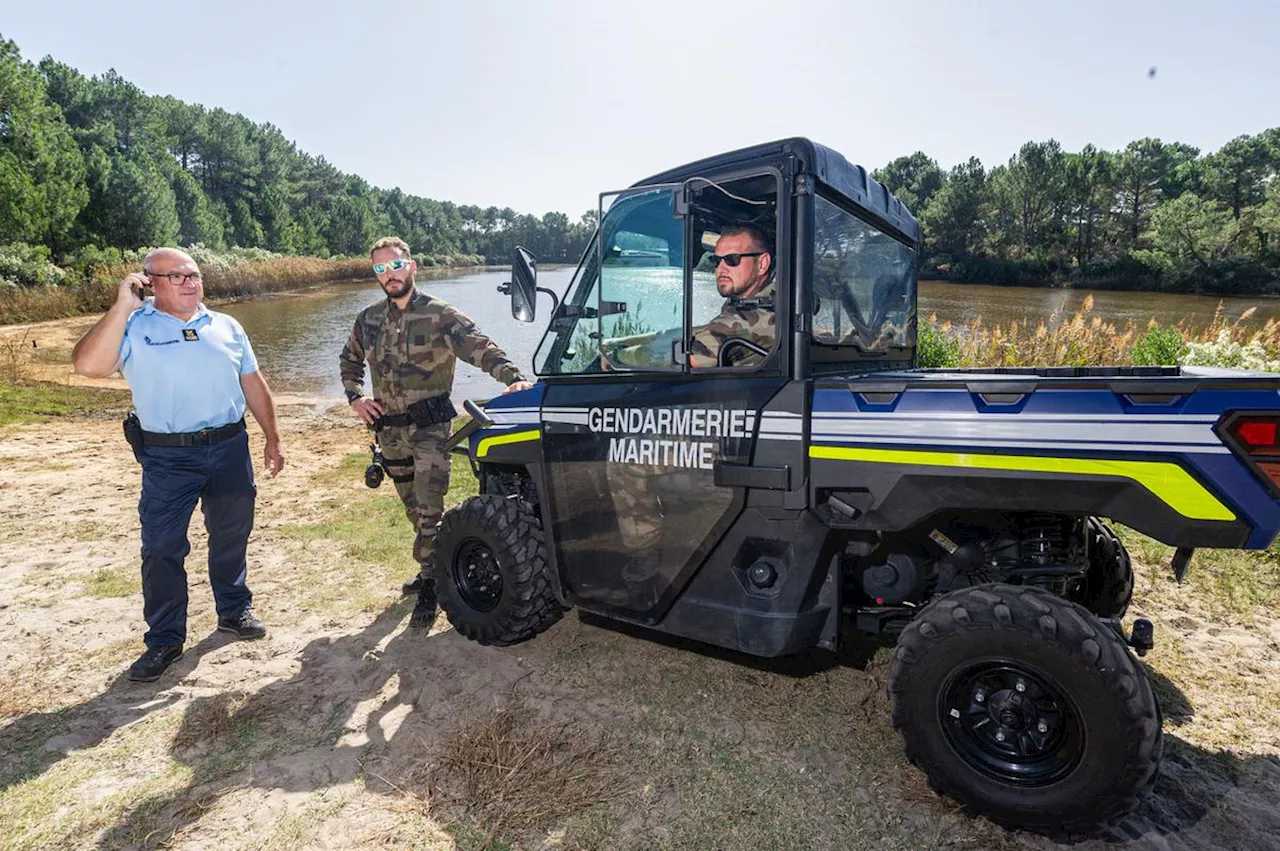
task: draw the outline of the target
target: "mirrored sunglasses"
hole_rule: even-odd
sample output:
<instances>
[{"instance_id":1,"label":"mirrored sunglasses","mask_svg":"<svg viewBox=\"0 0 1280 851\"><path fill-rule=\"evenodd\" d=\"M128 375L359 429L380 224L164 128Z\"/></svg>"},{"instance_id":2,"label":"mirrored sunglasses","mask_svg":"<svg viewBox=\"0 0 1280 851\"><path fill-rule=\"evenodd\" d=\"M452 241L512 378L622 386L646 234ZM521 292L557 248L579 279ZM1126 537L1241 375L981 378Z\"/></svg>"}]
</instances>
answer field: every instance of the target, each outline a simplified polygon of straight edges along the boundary
<instances>
[{"instance_id":1,"label":"mirrored sunglasses","mask_svg":"<svg viewBox=\"0 0 1280 851\"><path fill-rule=\"evenodd\" d=\"M380 275L390 271L399 271L408 267L412 261L407 259L398 258L387 263L377 263L373 264L373 269L376 274Z\"/></svg>"}]
</instances>

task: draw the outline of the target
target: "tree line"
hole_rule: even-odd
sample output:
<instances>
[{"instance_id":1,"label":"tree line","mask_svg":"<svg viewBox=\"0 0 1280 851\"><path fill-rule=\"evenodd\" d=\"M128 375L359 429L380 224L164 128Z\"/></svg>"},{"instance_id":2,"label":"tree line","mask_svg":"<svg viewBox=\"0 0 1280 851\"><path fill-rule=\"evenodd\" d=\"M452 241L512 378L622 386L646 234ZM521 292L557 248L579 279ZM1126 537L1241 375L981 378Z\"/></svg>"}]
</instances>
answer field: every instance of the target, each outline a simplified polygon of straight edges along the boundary
<instances>
[{"instance_id":1,"label":"tree line","mask_svg":"<svg viewBox=\"0 0 1280 851\"><path fill-rule=\"evenodd\" d=\"M1208 155L1189 145L1146 137L1112 153L1087 144L1080 152L1065 152L1057 141L1027 142L1007 163L987 170L976 157L945 171L922 151L900 158L872 173L921 219L924 237L921 276L961 281L1246 294L1280 293L1280 127L1252 135L1241 135Z\"/></svg>"},{"instance_id":2,"label":"tree line","mask_svg":"<svg viewBox=\"0 0 1280 851\"><path fill-rule=\"evenodd\" d=\"M277 127L222 110L146 93L113 71L91 78L48 56L36 64L24 61L15 42L0 39L0 282L54 283L58 264L85 268L147 245L200 245L215 251L232 247L323 258L362 255L375 237L392 232L408 240L424 265L506 261L518 243L548 262L576 262L596 223L595 210L574 221L556 211L538 217L504 208L461 205L379 188L297 148ZM920 218L924 231L921 276L963 281L1237 293L1280 293L1280 127L1239 137L1208 155L1189 145L1146 138L1113 153L1089 145L1078 152L1065 152L1057 141L1028 142L1006 163L987 170L976 157L946 171L922 151L899 158L873 173Z\"/></svg>"},{"instance_id":3,"label":"tree line","mask_svg":"<svg viewBox=\"0 0 1280 851\"><path fill-rule=\"evenodd\" d=\"M148 246L200 244L208 248L259 248L282 254L323 257L363 255L374 238L390 233L402 236L427 263L449 264L457 258L505 263L515 245L523 244L545 262L576 262L594 226L594 211L574 223L564 213L550 212L540 217L503 208L461 205L374 187L358 176L345 174L322 158L302 151L270 123L254 123L242 115L146 93L114 71L90 78L48 56L35 65L23 59L15 42L0 39L0 246L16 256L34 251L57 264L75 264L78 259Z\"/></svg>"}]
</instances>

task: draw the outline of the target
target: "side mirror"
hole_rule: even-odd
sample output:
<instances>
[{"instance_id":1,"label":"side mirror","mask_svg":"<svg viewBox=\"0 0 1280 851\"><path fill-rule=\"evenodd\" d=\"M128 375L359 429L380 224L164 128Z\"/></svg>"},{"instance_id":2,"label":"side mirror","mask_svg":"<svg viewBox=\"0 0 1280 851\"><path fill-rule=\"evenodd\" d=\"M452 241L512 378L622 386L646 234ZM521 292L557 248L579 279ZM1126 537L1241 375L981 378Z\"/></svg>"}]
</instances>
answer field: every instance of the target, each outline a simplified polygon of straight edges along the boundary
<instances>
[{"instance_id":1,"label":"side mirror","mask_svg":"<svg viewBox=\"0 0 1280 851\"><path fill-rule=\"evenodd\" d=\"M530 322L535 319L536 309L536 262L536 258L524 247L516 247L514 254L512 268L512 280L510 289L512 317L522 322Z\"/></svg>"}]
</instances>

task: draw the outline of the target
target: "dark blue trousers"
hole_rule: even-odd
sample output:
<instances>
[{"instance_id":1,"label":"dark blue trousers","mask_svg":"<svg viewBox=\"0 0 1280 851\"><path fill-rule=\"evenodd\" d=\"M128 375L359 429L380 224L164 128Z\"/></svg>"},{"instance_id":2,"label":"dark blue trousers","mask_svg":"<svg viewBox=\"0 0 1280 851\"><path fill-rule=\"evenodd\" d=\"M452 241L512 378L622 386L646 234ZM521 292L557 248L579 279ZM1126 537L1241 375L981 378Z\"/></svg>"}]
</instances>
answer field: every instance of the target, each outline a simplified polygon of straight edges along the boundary
<instances>
[{"instance_id":1,"label":"dark blue trousers","mask_svg":"<svg viewBox=\"0 0 1280 851\"><path fill-rule=\"evenodd\" d=\"M186 637L188 590L184 561L190 550L187 532L196 503L200 501L209 540L208 570L218 617L234 617L250 605L252 596L247 584L246 544L253 527L256 492L247 434L243 432L212 446L186 447L144 446L141 455L143 475L140 503L142 572L145 618L149 628L144 638L147 647L184 644Z\"/></svg>"}]
</instances>

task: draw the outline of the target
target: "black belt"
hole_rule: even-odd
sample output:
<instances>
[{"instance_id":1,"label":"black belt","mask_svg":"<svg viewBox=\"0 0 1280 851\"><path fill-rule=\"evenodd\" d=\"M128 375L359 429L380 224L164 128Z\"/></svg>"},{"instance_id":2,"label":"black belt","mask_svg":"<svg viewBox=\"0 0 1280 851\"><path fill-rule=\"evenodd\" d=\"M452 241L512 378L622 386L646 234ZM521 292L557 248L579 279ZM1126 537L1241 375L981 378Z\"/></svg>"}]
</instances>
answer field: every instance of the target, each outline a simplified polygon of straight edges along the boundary
<instances>
[{"instance_id":1,"label":"black belt","mask_svg":"<svg viewBox=\"0 0 1280 851\"><path fill-rule=\"evenodd\" d=\"M407 410L401 413L388 414L384 413L374 424L375 429L390 427L415 427L422 428L449 423L457 414L448 394L442 394L436 396L424 398L407 406Z\"/></svg>"},{"instance_id":2,"label":"black belt","mask_svg":"<svg viewBox=\"0 0 1280 851\"><path fill-rule=\"evenodd\" d=\"M221 426L188 433L162 433L142 431L143 440L146 445L175 447L206 446L218 444L237 435L246 430L245 421L242 419L236 422Z\"/></svg>"},{"instance_id":3,"label":"black belt","mask_svg":"<svg viewBox=\"0 0 1280 851\"><path fill-rule=\"evenodd\" d=\"M407 413L400 413L398 414L382 414L375 422L375 428L380 429L384 427L407 427L413 424Z\"/></svg>"}]
</instances>

